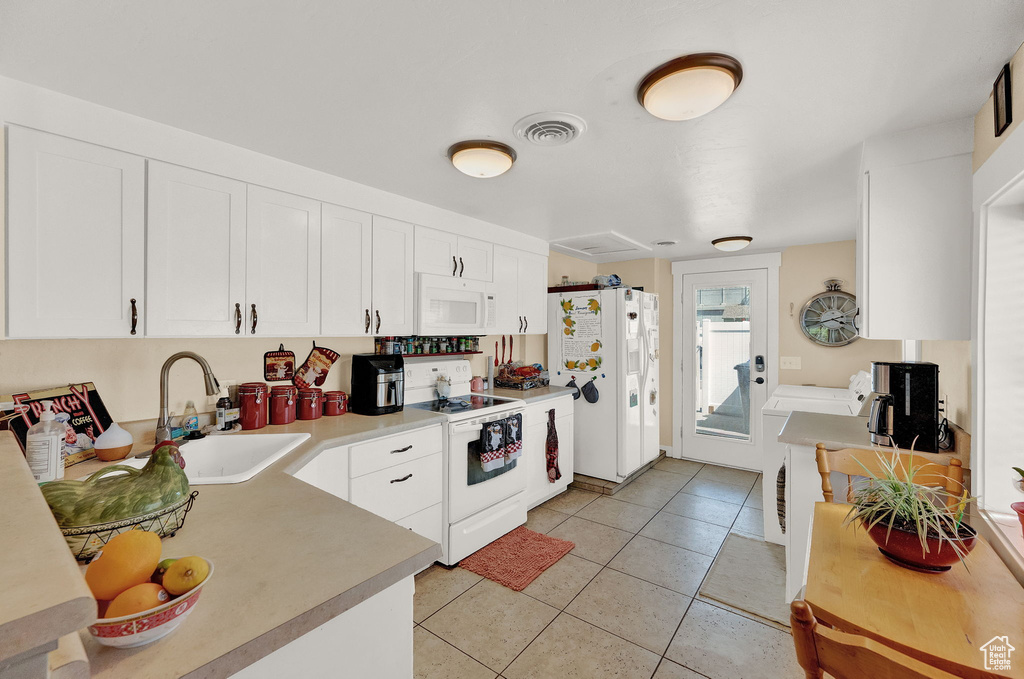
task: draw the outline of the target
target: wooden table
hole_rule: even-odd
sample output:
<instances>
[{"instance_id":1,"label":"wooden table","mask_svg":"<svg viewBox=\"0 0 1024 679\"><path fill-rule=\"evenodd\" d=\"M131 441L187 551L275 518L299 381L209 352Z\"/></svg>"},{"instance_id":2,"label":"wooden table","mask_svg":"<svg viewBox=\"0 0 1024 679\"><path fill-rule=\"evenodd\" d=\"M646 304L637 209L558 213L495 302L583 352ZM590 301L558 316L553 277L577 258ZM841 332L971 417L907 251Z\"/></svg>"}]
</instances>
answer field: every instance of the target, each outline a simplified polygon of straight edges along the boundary
<instances>
[{"instance_id":1,"label":"wooden table","mask_svg":"<svg viewBox=\"0 0 1024 679\"><path fill-rule=\"evenodd\" d=\"M807 583L805 597L819 620L839 630L864 635L946 671L965 678L1024 677L1024 590L985 540L981 536L967 560L969 571L960 563L944 574L919 573L893 564L882 555L863 529L841 526L849 507L841 504L817 503L815 507ZM1010 644L1018 649L1010 654L1011 669L1006 671L986 671L981 646L997 636L1008 636Z\"/></svg>"}]
</instances>

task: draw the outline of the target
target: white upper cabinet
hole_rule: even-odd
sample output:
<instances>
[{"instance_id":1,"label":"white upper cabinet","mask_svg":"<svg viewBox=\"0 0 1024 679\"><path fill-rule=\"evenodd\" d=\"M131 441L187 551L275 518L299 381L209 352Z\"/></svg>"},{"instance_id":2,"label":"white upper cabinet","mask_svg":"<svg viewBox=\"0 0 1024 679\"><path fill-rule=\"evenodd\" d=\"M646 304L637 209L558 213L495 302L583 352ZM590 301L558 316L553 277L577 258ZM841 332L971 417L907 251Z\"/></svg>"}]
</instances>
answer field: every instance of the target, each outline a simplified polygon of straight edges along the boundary
<instances>
[{"instance_id":1,"label":"white upper cabinet","mask_svg":"<svg viewBox=\"0 0 1024 679\"><path fill-rule=\"evenodd\" d=\"M372 324L371 333L378 335L410 335L414 333L414 225L385 217L374 215L372 219Z\"/></svg>"},{"instance_id":2,"label":"white upper cabinet","mask_svg":"<svg viewBox=\"0 0 1024 679\"><path fill-rule=\"evenodd\" d=\"M497 312L497 332L516 334L545 334L547 326L547 257L503 246L494 246L494 277Z\"/></svg>"},{"instance_id":3,"label":"white upper cabinet","mask_svg":"<svg viewBox=\"0 0 1024 679\"><path fill-rule=\"evenodd\" d=\"M246 185L239 181L152 160L148 162L146 335L151 336L232 336L243 332L245 309Z\"/></svg>"},{"instance_id":4,"label":"white upper cabinet","mask_svg":"<svg viewBox=\"0 0 1024 679\"><path fill-rule=\"evenodd\" d=\"M523 321L519 306L519 259L520 251L502 246L494 246L494 290L497 322L495 332L501 334L518 334L522 332L523 326Z\"/></svg>"},{"instance_id":5,"label":"white upper cabinet","mask_svg":"<svg viewBox=\"0 0 1024 679\"><path fill-rule=\"evenodd\" d=\"M493 245L482 241L416 225L415 230L415 272L420 273L458 277L489 282L492 281Z\"/></svg>"},{"instance_id":6,"label":"white upper cabinet","mask_svg":"<svg viewBox=\"0 0 1024 679\"><path fill-rule=\"evenodd\" d=\"M10 338L78 337L82 338L142 336L144 327L145 160L139 156L11 125L8 136L7 331Z\"/></svg>"},{"instance_id":7,"label":"white upper cabinet","mask_svg":"<svg viewBox=\"0 0 1024 679\"><path fill-rule=\"evenodd\" d=\"M322 206L322 258L321 262L322 302L321 324L323 334L342 336L367 335L371 333L372 298L371 294L372 258L372 216L367 213L325 203Z\"/></svg>"},{"instance_id":8,"label":"white upper cabinet","mask_svg":"<svg viewBox=\"0 0 1024 679\"><path fill-rule=\"evenodd\" d=\"M246 300L244 332L266 336L314 336L320 333L321 259L321 204L316 200L250 185L248 191L246 246Z\"/></svg>"}]
</instances>

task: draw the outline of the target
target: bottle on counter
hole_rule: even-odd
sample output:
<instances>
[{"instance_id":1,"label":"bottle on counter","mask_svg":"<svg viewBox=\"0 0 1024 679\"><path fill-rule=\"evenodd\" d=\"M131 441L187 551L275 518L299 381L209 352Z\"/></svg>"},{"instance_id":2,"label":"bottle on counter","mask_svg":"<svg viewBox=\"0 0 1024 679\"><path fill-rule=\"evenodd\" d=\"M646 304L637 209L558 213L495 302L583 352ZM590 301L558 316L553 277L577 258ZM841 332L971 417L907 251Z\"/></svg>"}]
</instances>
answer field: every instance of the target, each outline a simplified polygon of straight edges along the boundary
<instances>
[{"instance_id":1,"label":"bottle on counter","mask_svg":"<svg viewBox=\"0 0 1024 679\"><path fill-rule=\"evenodd\" d=\"M188 400L182 417L182 427L185 431L187 435L192 432L198 432L199 430L198 414L193 400Z\"/></svg>"},{"instance_id":2,"label":"bottle on counter","mask_svg":"<svg viewBox=\"0 0 1024 679\"><path fill-rule=\"evenodd\" d=\"M66 442L65 438L66 430L65 426L55 421L55 415L52 410L53 401L42 401L44 410L40 415L40 421L28 429L26 440L26 457L31 472L37 484L64 479L64 460L66 456L65 448Z\"/></svg>"},{"instance_id":3,"label":"bottle on counter","mask_svg":"<svg viewBox=\"0 0 1024 679\"><path fill-rule=\"evenodd\" d=\"M216 424L217 430L222 431L230 430L231 426L227 422L226 414L233 406L232 401L226 393L226 389L221 389L223 395L218 400L216 404Z\"/></svg>"}]
</instances>

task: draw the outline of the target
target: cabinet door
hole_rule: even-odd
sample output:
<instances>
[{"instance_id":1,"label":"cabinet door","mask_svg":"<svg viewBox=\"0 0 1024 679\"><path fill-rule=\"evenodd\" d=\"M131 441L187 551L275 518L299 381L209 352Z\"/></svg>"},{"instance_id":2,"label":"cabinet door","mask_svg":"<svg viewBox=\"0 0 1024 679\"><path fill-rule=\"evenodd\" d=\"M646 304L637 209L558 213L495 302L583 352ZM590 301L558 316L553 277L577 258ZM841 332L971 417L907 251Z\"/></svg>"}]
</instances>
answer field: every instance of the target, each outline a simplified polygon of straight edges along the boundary
<instances>
[{"instance_id":1,"label":"cabinet door","mask_svg":"<svg viewBox=\"0 0 1024 679\"><path fill-rule=\"evenodd\" d=\"M470 238L458 237L458 249L459 277L488 282L492 281L493 244Z\"/></svg>"},{"instance_id":2,"label":"cabinet door","mask_svg":"<svg viewBox=\"0 0 1024 679\"><path fill-rule=\"evenodd\" d=\"M246 185L241 182L194 170L150 160L148 164L146 335L151 336L228 336L242 333L240 318L244 316L245 278ZM187 275L182 275L182 258L188 258Z\"/></svg>"},{"instance_id":3,"label":"cabinet door","mask_svg":"<svg viewBox=\"0 0 1024 679\"><path fill-rule=\"evenodd\" d=\"M140 157L78 141L12 126L8 136L8 175L7 284L8 336L12 338L53 337L126 337L143 335L145 243L145 161ZM133 324L133 300L138 322Z\"/></svg>"},{"instance_id":4,"label":"cabinet door","mask_svg":"<svg viewBox=\"0 0 1024 679\"><path fill-rule=\"evenodd\" d=\"M371 296L372 218L370 214L326 203L322 205L321 265L322 297L322 334L344 336L368 335L371 331Z\"/></svg>"},{"instance_id":5,"label":"cabinet door","mask_svg":"<svg viewBox=\"0 0 1024 679\"><path fill-rule=\"evenodd\" d=\"M493 263L495 300L497 324L494 332L501 334L519 334L522 330L524 324L519 307L519 259L520 251L502 246L495 246Z\"/></svg>"},{"instance_id":6,"label":"cabinet door","mask_svg":"<svg viewBox=\"0 0 1024 679\"><path fill-rule=\"evenodd\" d=\"M547 258L539 255L523 252L519 254L518 275L519 311L524 319L524 326L523 333L528 334L547 334Z\"/></svg>"},{"instance_id":7,"label":"cabinet door","mask_svg":"<svg viewBox=\"0 0 1024 679\"><path fill-rule=\"evenodd\" d=\"M422 273L449 276L458 276L458 237L454 234L416 225L415 230L415 273Z\"/></svg>"},{"instance_id":8,"label":"cabinet door","mask_svg":"<svg viewBox=\"0 0 1024 679\"><path fill-rule=\"evenodd\" d=\"M250 185L248 189L246 248L246 323L243 328L251 334L267 336L308 336L320 334L320 279L321 207L319 202L308 198Z\"/></svg>"},{"instance_id":9,"label":"cabinet door","mask_svg":"<svg viewBox=\"0 0 1024 679\"><path fill-rule=\"evenodd\" d=\"M414 232L413 225L393 219L374 215L372 219L373 230L372 239L372 287L373 333L381 335L409 335L414 333Z\"/></svg>"}]
</instances>

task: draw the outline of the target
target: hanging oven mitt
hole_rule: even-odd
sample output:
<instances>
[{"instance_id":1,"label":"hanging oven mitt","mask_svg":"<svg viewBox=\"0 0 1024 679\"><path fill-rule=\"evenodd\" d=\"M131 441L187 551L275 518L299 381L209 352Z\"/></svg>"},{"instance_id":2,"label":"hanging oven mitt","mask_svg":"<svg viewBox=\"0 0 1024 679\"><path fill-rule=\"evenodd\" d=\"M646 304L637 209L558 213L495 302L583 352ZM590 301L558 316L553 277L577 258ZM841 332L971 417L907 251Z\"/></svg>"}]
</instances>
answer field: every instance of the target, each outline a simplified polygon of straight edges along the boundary
<instances>
[{"instance_id":1,"label":"hanging oven mitt","mask_svg":"<svg viewBox=\"0 0 1024 679\"><path fill-rule=\"evenodd\" d=\"M555 424L555 409L548 410L547 436L545 445L547 473L549 482L554 483L562 477L558 464L558 437Z\"/></svg>"},{"instance_id":2,"label":"hanging oven mitt","mask_svg":"<svg viewBox=\"0 0 1024 679\"><path fill-rule=\"evenodd\" d=\"M314 341L313 348L300 369L296 373L292 382L300 389L323 385L330 368L340 357L338 353L323 347L317 347Z\"/></svg>"},{"instance_id":3,"label":"hanging oven mitt","mask_svg":"<svg viewBox=\"0 0 1024 679\"><path fill-rule=\"evenodd\" d=\"M594 380L587 381L581 389L583 395L586 401L592 404L598 402L599 398L599 393Z\"/></svg>"},{"instance_id":4,"label":"hanging oven mitt","mask_svg":"<svg viewBox=\"0 0 1024 679\"><path fill-rule=\"evenodd\" d=\"M520 457L522 445L522 413L506 417L506 442L505 465Z\"/></svg>"},{"instance_id":5,"label":"hanging oven mitt","mask_svg":"<svg viewBox=\"0 0 1024 679\"><path fill-rule=\"evenodd\" d=\"M580 389L577 384L574 376L565 386L573 389L573 400L578 400L580 397Z\"/></svg>"},{"instance_id":6,"label":"hanging oven mitt","mask_svg":"<svg viewBox=\"0 0 1024 679\"><path fill-rule=\"evenodd\" d=\"M480 453L480 459L481 467L484 472L490 472L502 468L505 464L505 419L484 424L481 432Z\"/></svg>"}]
</instances>

